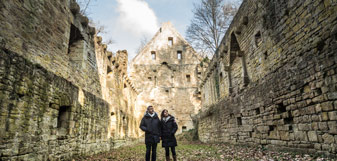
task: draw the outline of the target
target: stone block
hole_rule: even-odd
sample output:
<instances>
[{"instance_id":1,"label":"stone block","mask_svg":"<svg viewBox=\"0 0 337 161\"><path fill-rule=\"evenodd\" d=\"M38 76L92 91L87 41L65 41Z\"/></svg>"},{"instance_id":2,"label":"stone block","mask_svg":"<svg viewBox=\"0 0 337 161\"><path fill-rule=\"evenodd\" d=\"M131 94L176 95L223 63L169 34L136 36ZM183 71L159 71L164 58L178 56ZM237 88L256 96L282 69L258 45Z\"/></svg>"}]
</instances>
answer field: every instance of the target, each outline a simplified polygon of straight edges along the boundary
<instances>
[{"instance_id":1,"label":"stone block","mask_svg":"<svg viewBox=\"0 0 337 161\"><path fill-rule=\"evenodd\" d=\"M302 141L308 141L308 138L306 132L300 131L294 131L295 140Z\"/></svg>"},{"instance_id":2,"label":"stone block","mask_svg":"<svg viewBox=\"0 0 337 161\"><path fill-rule=\"evenodd\" d=\"M311 124L312 130L318 130L319 129L318 124L317 122L314 122Z\"/></svg>"},{"instance_id":3,"label":"stone block","mask_svg":"<svg viewBox=\"0 0 337 161\"><path fill-rule=\"evenodd\" d=\"M337 111L331 111L333 112L329 112L328 115L330 120L337 120Z\"/></svg>"},{"instance_id":4,"label":"stone block","mask_svg":"<svg viewBox=\"0 0 337 161\"><path fill-rule=\"evenodd\" d=\"M337 122L335 121L330 121L328 122L329 132L330 134L334 134L337 135Z\"/></svg>"},{"instance_id":5,"label":"stone block","mask_svg":"<svg viewBox=\"0 0 337 161\"><path fill-rule=\"evenodd\" d=\"M324 131L328 130L328 126L327 122L319 122L318 125L319 129Z\"/></svg>"},{"instance_id":6,"label":"stone block","mask_svg":"<svg viewBox=\"0 0 337 161\"><path fill-rule=\"evenodd\" d=\"M327 112L323 112L322 111L321 116L322 121L326 121L329 120L329 117Z\"/></svg>"},{"instance_id":7,"label":"stone block","mask_svg":"<svg viewBox=\"0 0 337 161\"><path fill-rule=\"evenodd\" d=\"M286 141L290 140L289 133L290 132L284 131L279 131L279 133L281 140L288 140Z\"/></svg>"},{"instance_id":8,"label":"stone block","mask_svg":"<svg viewBox=\"0 0 337 161\"><path fill-rule=\"evenodd\" d=\"M334 136L327 133L323 134L322 136L324 143L330 144L335 142Z\"/></svg>"},{"instance_id":9,"label":"stone block","mask_svg":"<svg viewBox=\"0 0 337 161\"><path fill-rule=\"evenodd\" d=\"M307 131L311 130L311 125L309 124L298 124L298 129L301 131Z\"/></svg>"},{"instance_id":10,"label":"stone block","mask_svg":"<svg viewBox=\"0 0 337 161\"><path fill-rule=\"evenodd\" d=\"M314 147L316 150L321 150L322 149L322 145L320 143L316 143L315 142Z\"/></svg>"},{"instance_id":11,"label":"stone block","mask_svg":"<svg viewBox=\"0 0 337 161\"><path fill-rule=\"evenodd\" d=\"M325 102L321 104L322 108L322 111L332 111L334 109L333 104L333 102Z\"/></svg>"},{"instance_id":12,"label":"stone block","mask_svg":"<svg viewBox=\"0 0 337 161\"><path fill-rule=\"evenodd\" d=\"M308 137L309 141L313 142L317 142L318 140L316 131L309 131L308 133Z\"/></svg>"}]
</instances>

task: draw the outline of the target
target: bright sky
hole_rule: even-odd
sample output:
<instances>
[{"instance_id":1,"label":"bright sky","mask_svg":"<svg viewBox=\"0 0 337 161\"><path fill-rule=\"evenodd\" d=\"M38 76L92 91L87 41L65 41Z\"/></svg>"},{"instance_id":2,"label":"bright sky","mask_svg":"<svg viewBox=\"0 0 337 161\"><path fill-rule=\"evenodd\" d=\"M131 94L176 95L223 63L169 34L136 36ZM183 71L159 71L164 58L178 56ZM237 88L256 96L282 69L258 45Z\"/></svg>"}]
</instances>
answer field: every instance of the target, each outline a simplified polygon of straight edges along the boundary
<instances>
[{"instance_id":1,"label":"bright sky","mask_svg":"<svg viewBox=\"0 0 337 161\"><path fill-rule=\"evenodd\" d=\"M193 17L192 8L193 10L193 3L197 3L201 0L96 0L93 1L89 11L88 10L89 16L95 22L105 26L106 34L103 34L103 40L112 39L115 43L109 46L109 50L113 52L126 49L128 52L130 61L136 54L136 50L139 46L141 40L145 37L151 39L159 28L161 23L171 21L176 29L184 36L188 25ZM237 0L224 0L227 1L239 1Z\"/></svg>"}]
</instances>

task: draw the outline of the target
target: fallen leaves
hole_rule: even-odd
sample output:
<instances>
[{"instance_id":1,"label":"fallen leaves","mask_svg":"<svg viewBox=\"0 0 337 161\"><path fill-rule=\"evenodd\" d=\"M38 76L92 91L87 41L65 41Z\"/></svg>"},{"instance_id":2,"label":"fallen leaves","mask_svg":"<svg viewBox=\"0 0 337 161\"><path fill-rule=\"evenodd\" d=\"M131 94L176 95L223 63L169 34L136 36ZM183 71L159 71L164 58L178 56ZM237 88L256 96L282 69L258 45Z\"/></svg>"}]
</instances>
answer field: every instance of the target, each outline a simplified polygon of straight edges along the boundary
<instances>
[{"instance_id":1,"label":"fallen leaves","mask_svg":"<svg viewBox=\"0 0 337 161\"><path fill-rule=\"evenodd\" d=\"M216 161L239 160L247 160L270 161L305 161L315 160L318 161L329 160L333 160L333 158L323 157L325 156L319 156L312 154L298 154L290 152L282 152L269 150L264 147L237 146L233 145L223 144L205 144L197 142L178 142L179 145L176 149L177 153L177 157L179 161ZM136 144L136 145L124 147L119 148L107 153L104 153L88 157L78 157L74 160L106 160L123 161L127 160L134 161L143 161L145 157L145 144ZM161 144L158 144L157 153L157 157L159 161L165 160L165 153L164 148L161 147Z\"/></svg>"}]
</instances>

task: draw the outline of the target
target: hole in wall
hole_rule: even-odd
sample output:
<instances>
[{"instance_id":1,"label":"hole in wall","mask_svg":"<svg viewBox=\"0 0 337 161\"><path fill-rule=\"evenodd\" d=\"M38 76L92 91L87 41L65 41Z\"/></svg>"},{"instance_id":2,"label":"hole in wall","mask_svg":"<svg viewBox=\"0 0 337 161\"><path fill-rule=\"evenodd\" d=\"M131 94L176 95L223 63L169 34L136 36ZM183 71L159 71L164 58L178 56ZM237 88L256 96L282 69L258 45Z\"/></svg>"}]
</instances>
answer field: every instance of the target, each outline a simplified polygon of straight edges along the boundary
<instances>
[{"instance_id":1,"label":"hole in wall","mask_svg":"<svg viewBox=\"0 0 337 161\"><path fill-rule=\"evenodd\" d=\"M322 95L322 91L321 88L318 88L314 90L316 96L321 95Z\"/></svg>"},{"instance_id":2,"label":"hole in wall","mask_svg":"<svg viewBox=\"0 0 337 161\"><path fill-rule=\"evenodd\" d=\"M248 22L248 16L244 16L242 22L243 25L248 25L249 20Z\"/></svg>"},{"instance_id":3,"label":"hole in wall","mask_svg":"<svg viewBox=\"0 0 337 161\"><path fill-rule=\"evenodd\" d=\"M182 131L187 131L187 127L186 126L182 126Z\"/></svg>"},{"instance_id":4,"label":"hole in wall","mask_svg":"<svg viewBox=\"0 0 337 161\"><path fill-rule=\"evenodd\" d=\"M256 109L255 110L255 114L258 115L260 114L260 109L258 108Z\"/></svg>"},{"instance_id":5,"label":"hole in wall","mask_svg":"<svg viewBox=\"0 0 337 161\"><path fill-rule=\"evenodd\" d=\"M255 35L255 43L256 47L259 47L262 42L261 32L259 30Z\"/></svg>"},{"instance_id":6,"label":"hole in wall","mask_svg":"<svg viewBox=\"0 0 337 161\"><path fill-rule=\"evenodd\" d=\"M182 59L182 51L177 51L177 59L180 60Z\"/></svg>"},{"instance_id":7,"label":"hole in wall","mask_svg":"<svg viewBox=\"0 0 337 161\"><path fill-rule=\"evenodd\" d=\"M190 75L186 75L187 82L191 82L191 76Z\"/></svg>"},{"instance_id":8,"label":"hole in wall","mask_svg":"<svg viewBox=\"0 0 337 161\"><path fill-rule=\"evenodd\" d=\"M69 38L68 51L68 55L71 51L71 48L74 47L76 48L76 42L77 42L84 39L82 35L81 34L80 30L75 26L72 24L71 23L70 34Z\"/></svg>"},{"instance_id":9,"label":"hole in wall","mask_svg":"<svg viewBox=\"0 0 337 161\"><path fill-rule=\"evenodd\" d=\"M268 52L266 50L263 54L264 60L267 60L268 56Z\"/></svg>"},{"instance_id":10,"label":"hole in wall","mask_svg":"<svg viewBox=\"0 0 337 161\"><path fill-rule=\"evenodd\" d=\"M285 107L282 101L281 103L277 104L277 113L279 114L285 112L286 112L286 105Z\"/></svg>"},{"instance_id":11,"label":"hole in wall","mask_svg":"<svg viewBox=\"0 0 337 161\"><path fill-rule=\"evenodd\" d=\"M293 117L287 117L289 118L284 118L284 123L287 124L292 124L293 122Z\"/></svg>"},{"instance_id":12,"label":"hole in wall","mask_svg":"<svg viewBox=\"0 0 337 161\"><path fill-rule=\"evenodd\" d=\"M107 74L110 74L108 73L112 72L112 70L108 65L107 70Z\"/></svg>"},{"instance_id":13,"label":"hole in wall","mask_svg":"<svg viewBox=\"0 0 337 161\"><path fill-rule=\"evenodd\" d=\"M242 124L242 118L241 117L237 117L237 125L241 126Z\"/></svg>"},{"instance_id":14,"label":"hole in wall","mask_svg":"<svg viewBox=\"0 0 337 161\"><path fill-rule=\"evenodd\" d=\"M173 46L173 37L168 37L168 46Z\"/></svg>"},{"instance_id":15,"label":"hole in wall","mask_svg":"<svg viewBox=\"0 0 337 161\"><path fill-rule=\"evenodd\" d=\"M325 41L323 40L321 40L321 41L317 43L317 49L318 51L322 51L325 45Z\"/></svg>"},{"instance_id":16,"label":"hole in wall","mask_svg":"<svg viewBox=\"0 0 337 161\"><path fill-rule=\"evenodd\" d=\"M270 135L270 132L275 130L275 127L277 126L273 125L269 125L268 135Z\"/></svg>"},{"instance_id":17,"label":"hole in wall","mask_svg":"<svg viewBox=\"0 0 337 161\"><path fill-rule=\"evenodd\" d=\"M57 126L58 130L63 130L63 134L69 126L69 124L70 114L71 110L70 106L60 106L58 115L57 120Z\"/></svg>"},{"instance_id":18,"label":"hole in wall","mask_svg":"<svg viewBox=\"0 0 337 161\"><path fill-rule=\"evenodd\" d=\"M155 51L151 51L151 54L152 60L156 60L156 52Z\"/></svg>"}]
</instances>

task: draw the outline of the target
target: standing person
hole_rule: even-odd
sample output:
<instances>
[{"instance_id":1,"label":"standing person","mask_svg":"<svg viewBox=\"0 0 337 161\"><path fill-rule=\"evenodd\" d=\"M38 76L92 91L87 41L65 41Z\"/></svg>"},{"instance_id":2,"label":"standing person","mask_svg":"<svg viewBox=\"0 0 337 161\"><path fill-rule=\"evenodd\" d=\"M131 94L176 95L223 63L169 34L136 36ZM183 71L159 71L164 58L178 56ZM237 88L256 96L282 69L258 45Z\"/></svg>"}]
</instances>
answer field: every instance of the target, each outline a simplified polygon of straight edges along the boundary
<instances>
[{"instance_id":1,"label":"standing person","mask_svg":"<svg viewBox=\"0 0 337 161\"><path fill-rule=\"evenodd\" d=\"M145 132L145 136L146 152L146 161L150 161L150 156L151 150L152 148L152 161L156 161L156 153L157 145L160 141L161 131L160 121L158 116L156 112L154 112L154 109L152 105L148 106L147 110L143 118L142 118L140 126L141 130Z\"/></svg>"},{"instance_id":2,"label":"standing person","mask_svg":"<svg viewBox=\"0 0 337 161\"><path fill-rule=\"evenodd\" d=\"M169 149L171 148L173 159L175 161L177 160L176 155L175 147L177 146L177 142L175 136L175 134L178 128L178 126L176 122L174 117L168 113L168 110L164 109L161 114L161 118L162 142L162 147L166 148L165 149L166 161L169 161L170 159L170 151Z\"/></svg>"}]
</instances>

